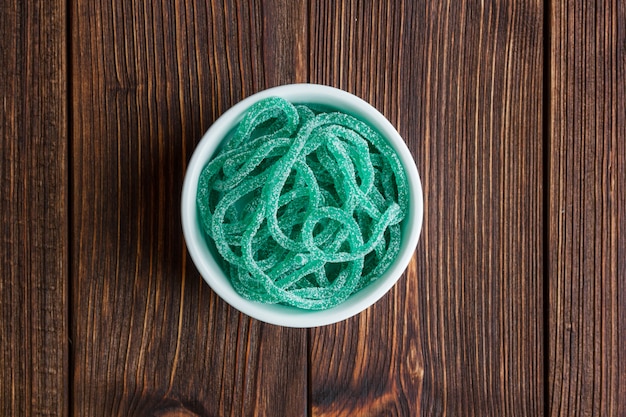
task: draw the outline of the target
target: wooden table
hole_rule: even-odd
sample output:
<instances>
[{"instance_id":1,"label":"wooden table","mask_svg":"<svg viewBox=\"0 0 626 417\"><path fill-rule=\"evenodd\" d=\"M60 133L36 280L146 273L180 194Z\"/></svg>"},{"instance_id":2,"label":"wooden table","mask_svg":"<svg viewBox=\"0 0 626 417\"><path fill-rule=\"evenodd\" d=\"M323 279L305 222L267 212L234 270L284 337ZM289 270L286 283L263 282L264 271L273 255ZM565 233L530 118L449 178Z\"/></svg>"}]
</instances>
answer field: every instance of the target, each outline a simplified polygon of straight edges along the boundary
<instances>
[{"instance_id":1,"label":"wooden table","mask_svg":"<svg viewBox=\"0 0 626 417\"><path fill-rule=\"evenodd\" d=\"M0 117L2 197L0 201L0 415L5 416L562 416L626 416L626 3L620 0L597 2L544 0L456 1L315 1L172 0L168 1L4 0L0 5ZM282 328L255 321L228 306L203 282L187 254L180 227L179 200L187 161L204 131L230 106L262 88L293 82L314 82L340 87L373 103L397 128L414 154L424 187L425 217L420 243L406 273L390 293L364 313L339 324L308 330Z\"/></svg>"}]
</instances>

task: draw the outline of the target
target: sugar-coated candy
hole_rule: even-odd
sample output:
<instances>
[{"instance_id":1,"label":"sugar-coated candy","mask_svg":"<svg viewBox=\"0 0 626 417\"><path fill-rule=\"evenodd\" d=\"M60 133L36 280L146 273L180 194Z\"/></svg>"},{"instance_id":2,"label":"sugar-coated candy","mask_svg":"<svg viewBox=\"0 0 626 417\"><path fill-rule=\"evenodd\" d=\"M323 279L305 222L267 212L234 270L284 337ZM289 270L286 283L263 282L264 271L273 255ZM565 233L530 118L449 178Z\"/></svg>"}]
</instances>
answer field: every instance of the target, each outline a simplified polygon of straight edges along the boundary
<instances>
[{"instance_id":1,"label":"sugar-coated candy","mask_svg":"<svg viewBox=\"0 0 626 417\"><path fill-rule=\"evenodd\" d=\"M408 186L405 172L396 153L377 131L353 116L314 105L295 105L281 98L271 96L252 105L222 148L203 169L198 183L197 204L201 227L223 260L223 267L236 291L246 298L263 303L279 303L305 309L318 310L332 308L372 282L388 269L399 253L403 221L408 209Z\"/></svg>"}]
</instances>

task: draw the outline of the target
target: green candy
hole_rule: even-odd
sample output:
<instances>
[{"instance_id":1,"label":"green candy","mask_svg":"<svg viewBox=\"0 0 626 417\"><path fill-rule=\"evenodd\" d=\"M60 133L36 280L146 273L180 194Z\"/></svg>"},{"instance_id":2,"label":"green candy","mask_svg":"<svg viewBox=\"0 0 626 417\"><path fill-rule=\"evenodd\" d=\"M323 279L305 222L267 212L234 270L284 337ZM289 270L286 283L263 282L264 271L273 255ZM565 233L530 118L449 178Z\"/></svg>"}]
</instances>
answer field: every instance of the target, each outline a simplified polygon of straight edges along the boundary
<instances>
[{"instance_id":1,"label":"green candy","mask_svg":"<svg viewBox=\"0 0 626 417\"><path fill-rule=\"evenodd\" d=\"M402 232L401 223L408 211L408 186L405 172L396 153L380 134L363 122L347 114L325 110L317 106L295 105L276 96L258 102L251 107L224 146L204 168L199 179L197 205L203 230L224 261L223 267L236 291L247 299L264 303L278 303L310 310L319 310L334 307L373 281L388 269L399 253Z\"/></svg>"}]
</instances>

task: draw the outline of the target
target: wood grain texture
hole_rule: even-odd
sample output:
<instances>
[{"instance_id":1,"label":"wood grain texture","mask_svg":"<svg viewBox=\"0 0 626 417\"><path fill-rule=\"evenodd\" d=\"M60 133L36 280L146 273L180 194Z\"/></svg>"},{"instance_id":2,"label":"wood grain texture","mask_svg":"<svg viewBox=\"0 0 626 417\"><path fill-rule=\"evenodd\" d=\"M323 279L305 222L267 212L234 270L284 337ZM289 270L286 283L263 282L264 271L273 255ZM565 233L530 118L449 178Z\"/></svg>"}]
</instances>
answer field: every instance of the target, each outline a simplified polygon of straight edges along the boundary
<instances>
[{"instance_id":1,"label":"wood grain texture","mask_svg":"<svg viewBox=\"0 0 626 417\"><path fill-rule=\"evenodd\" d=\"M446 415L542 415L544 410L543 291L543 218L542 195L543 167L542 126L543 2L413 2L393 1L364 5L356 2L320 2L312 6L310 16L310 81L328 83L356 93L376 106L396 125L416 158L425 190L425 223L414 261L395 289L366 312L345 322L313 331L311 351L311 412L315 416Z\"/></svg>"},{"instance_id":2,"label":"wood grain texture","mask_svg":"<svg viewBox=\"0 0 626 417\"><path fill-rule=\"evenodd\" d=\"M2 237L0 246L0 416L66 416L68 408L68 348L67 279L68 275L67 170L67 118L66 11L64 1L5 1L0 4L0 175L2 183L0 202L0 221Z\"/></svg>"},{"instance_id":3,"label":"wood grain texture","mask_svg":"<svg viewBox=\"0 0 626 417\"><path fill-rule=\"evenodd\" d=\"M301 36L306 9L288 2L206 1L72 1L73 112L72 159L73 228L72 335L73 340L72 411L75 416L157 416L190 415L209 416L302 415L306 408L306 332L264 325L238 313L219 299L200 278L185 250L180 224L179 203L184 171L194 147L207 127L232 104L260 89L280 83L297 81L306 69Z\"/></svg>"},{"instance_id":4,"label":"wood grain texture","mask_svg":"<svg viewBox=\"0 0 626 417\"><path fill-rule=\"evenodd\" d=\"M7 1L0 3L0 176L4 185L0 200L0 416L107 416L445 416L619 416L626 415L626 184L626 5L622 2L467 1L293 2L286 0L181 0L146 2L138 0ZM329 84L357 94L379 108L398 129L416 158L425 191L425 221L417 251L406 273L390 293L365 312L342 323L306 332L262 324L231 309L203 283L187 254L180 229L179 200L186 163L205 129L232 104L263 88L299 80Z\"/></svg>"},{"instance_id":5,"label":"wood grain texture","mask_svg":"<svg viewBox=\"0 0 626 417\"><path fill-rule=\"evenodd\" d=\"M419 330L425 368L421 415L531 416L542 415L544 410L544 332L543 185L542 102L543 98L543 1L458 3L450 2L430 2L426 7L414 9L411 27L418 28L411 39L415 56L408 62L423 62L408 68L406 89L419 105L409 106L407 128L424 135L414 139L418 144L416 154L425 185L426 202L424 236L417 260Z\"/></svg>"},{"instance_id":6,"label":"wood grain texture","mask_svg":"<svg viewBox=\"0 0 626 417\"><path fill-rule=\"evenodd\" d=\"M554 2L551 11L552 37L550 51L551 67L550 76L552 96L550 102L551 131L550 154L550 235L549 408L551 416L626 416L626 259L626 124L626 4L620 0L598 3Z\"/></svg>"}]
</instances>

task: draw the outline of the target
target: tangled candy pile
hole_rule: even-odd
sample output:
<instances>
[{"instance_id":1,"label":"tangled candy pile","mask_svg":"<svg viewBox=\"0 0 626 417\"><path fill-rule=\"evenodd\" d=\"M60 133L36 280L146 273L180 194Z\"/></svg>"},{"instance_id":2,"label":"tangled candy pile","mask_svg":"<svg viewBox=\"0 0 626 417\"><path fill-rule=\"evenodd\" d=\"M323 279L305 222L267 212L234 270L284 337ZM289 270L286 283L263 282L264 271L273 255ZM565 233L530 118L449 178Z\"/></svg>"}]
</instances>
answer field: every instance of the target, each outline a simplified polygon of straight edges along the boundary
<instances>
[{"instance_id":1,"label":"tangled candy pile","mask_svg":"<svg viewBox=\"0 0 626 417\"><path fill-rule=\"evenodd\" d=\"M258 102L249 109L229 140L204 168L199 179L197 205L204 230L225 262L223 266L237 292L248 299L266 303L280 303L310 310L326 309L337 305L384 273L396 258L400 248L401 223L408 209L408 186L405 172L396 153L382 137L365 123L347 114L331 111L312 105L295 105L276 96Z\"/></svg>"}]
</instances>

